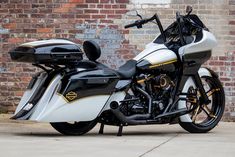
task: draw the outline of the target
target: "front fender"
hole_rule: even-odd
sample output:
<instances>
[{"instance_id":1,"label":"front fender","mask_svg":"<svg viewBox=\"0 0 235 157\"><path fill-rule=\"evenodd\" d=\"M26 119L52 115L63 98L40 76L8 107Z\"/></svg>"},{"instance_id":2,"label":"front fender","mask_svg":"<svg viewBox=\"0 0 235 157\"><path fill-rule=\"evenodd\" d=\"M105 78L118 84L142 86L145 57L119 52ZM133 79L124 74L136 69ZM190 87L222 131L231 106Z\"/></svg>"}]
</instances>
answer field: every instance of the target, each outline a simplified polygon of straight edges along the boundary
<instances>
[{"instance_id":1,"label":"front fender","mask_svg":"<svg viewBox=\"0 0 235 157\"><path fill-rule=\"evenodd\" d=\"M198 73L200 77L205 76L216 77L217 79L218 75L216 73L211 70L207 68L202 67L202 68L199 69Z\"/></svg>"}]
</instances>

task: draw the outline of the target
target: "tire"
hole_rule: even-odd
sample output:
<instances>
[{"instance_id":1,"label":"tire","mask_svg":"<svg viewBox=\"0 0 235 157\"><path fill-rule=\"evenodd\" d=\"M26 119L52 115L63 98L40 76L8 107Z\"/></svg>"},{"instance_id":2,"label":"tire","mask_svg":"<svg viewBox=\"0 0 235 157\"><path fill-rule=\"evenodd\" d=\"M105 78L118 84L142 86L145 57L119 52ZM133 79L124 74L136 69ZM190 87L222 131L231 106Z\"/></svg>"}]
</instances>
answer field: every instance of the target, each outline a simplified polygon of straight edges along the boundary
<instances>
[{"instance_id":1,"label":"tire","mask_svg":"<svg viewBox=\"0 0 235 157\"><path fill-rule=\"evenodd\" d=\"M88 132L94 128L97 123L97 121L95 120L91 121L85 122L77 122L73 123L63 122L50 123L53 128L59 132L64 135L82 135Z\"/></svg>"},{"instance_id":2,"label":"tire","mask_svg":"<svg viewBox=\"0 0 235 157\"><path fill-rule=\"evenodd\" d=\"M212 89L219 89L219 91L213 92L211 93L213 93L209 98L211 99L211 103L207 106L211 105L211 109L210 110L214 116L215 117L208 116L205 120L200 123L193 122L182 122L180 119L179 122L180 126L190 133L205 133L211 130L218 124L221 119L222 118L225 106L225 96L222 84L221 83L218 78L207 76L205 76L201 77L202 81L204 78L210 87L210 91L212 87ZM203 109L201 112L205 112ZM207 90L205 91L209 93Z\"/></svg>"}]
</instances>

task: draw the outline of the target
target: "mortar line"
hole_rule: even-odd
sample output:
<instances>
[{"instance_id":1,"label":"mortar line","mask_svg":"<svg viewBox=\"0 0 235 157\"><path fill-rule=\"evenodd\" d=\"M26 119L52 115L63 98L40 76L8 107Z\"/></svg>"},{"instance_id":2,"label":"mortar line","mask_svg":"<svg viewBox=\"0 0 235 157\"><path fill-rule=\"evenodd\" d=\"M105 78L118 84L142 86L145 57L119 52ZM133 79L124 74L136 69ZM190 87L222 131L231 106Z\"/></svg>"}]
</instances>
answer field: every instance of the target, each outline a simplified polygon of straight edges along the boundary
<instances>
[{"instance_id":1,"label":"mortar line","mask_svg":"<svg viewBox=\"0 0 235 157\"><path fill-rule=\"evenodd\" d=\"M142 157L156 149L163 145L167 143L178 136L180 134L176 134L176 135L163 142L156 146L145 152L139 156L137 157Z\"/></svg>"}]
</instances>

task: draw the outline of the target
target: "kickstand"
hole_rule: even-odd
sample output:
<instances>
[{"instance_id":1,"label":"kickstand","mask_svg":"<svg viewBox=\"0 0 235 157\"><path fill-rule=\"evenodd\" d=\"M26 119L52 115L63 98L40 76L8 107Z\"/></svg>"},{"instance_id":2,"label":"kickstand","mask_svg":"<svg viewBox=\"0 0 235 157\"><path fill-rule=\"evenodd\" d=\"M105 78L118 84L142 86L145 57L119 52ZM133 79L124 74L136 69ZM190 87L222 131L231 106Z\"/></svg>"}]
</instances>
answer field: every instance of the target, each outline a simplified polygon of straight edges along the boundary
<instances>
[{"instance_id":1,"label":"kickstand","mask_svg":"<svg viewBox=\"0 0 235 157\"><path fill-rule=\"evenodd\" d=\"M123 126L123 124L120 124L119 127L118 131L117 136L122 136Z\"/></svg>"},{"instance_id":2,"label":"kickstand","mask_svg":"<svg viewBox=\"0 0 235 157\"><path fill-rule=\"evenodd\" d=\"M99 134L103 134L104 132L104 124L102 122L100 126Z\"/></svg>"}]
</instances>

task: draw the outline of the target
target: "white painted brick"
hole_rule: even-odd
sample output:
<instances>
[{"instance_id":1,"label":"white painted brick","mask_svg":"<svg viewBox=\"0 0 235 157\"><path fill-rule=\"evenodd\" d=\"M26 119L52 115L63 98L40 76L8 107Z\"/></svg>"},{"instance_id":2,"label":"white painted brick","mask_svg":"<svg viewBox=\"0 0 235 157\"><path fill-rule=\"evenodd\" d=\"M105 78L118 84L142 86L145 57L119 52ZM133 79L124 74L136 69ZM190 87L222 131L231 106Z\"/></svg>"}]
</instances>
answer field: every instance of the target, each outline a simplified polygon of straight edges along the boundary
<instances>
[{"instance_id":1,"label":"white painted brick","mask_svg":"<svg viewBox=\"0 0 235 157\"><path fill-rule=\"evenodd\" d=\"M136 4L170 4L171 2L171 0L131 0L131 3Z\"/></svg>"}]
</instances>

